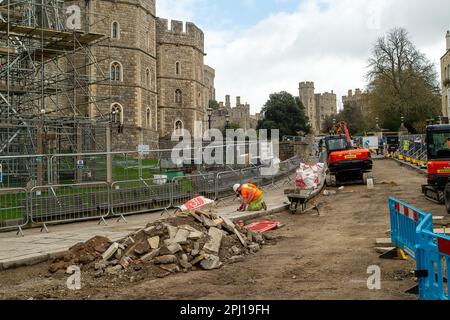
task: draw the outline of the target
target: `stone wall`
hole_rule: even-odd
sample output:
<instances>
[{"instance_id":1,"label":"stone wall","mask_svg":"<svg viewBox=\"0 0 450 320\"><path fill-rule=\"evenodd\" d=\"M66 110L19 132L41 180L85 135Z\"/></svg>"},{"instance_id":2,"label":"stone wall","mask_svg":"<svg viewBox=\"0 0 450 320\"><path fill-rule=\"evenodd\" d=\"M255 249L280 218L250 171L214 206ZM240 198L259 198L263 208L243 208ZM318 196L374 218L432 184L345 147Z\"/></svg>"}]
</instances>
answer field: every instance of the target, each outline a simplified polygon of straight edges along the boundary
<instances>
[{"instance_id":1,"label":"stone wall","mask_svg":"<svg viewBox=\"0 0 450 320\"><path fill-rule=\"evenodd\" d=\"M206 126L206 109L208 104L204 79L204 37L203 32L191 23L185 23L185 30L183 30L183 23L178 21L173 21L169 30L168 20L157 18L157 46L158 66L157 70L158 86L160 88L158 101L160 134L163 137L170 136L175 128L175 124L179 121L183 124L183 128L189 131L193 134L195 121L200 121ZM182 92L181 101L176 102L176 93L178 89Z\"/></svg>"}]
</instances>

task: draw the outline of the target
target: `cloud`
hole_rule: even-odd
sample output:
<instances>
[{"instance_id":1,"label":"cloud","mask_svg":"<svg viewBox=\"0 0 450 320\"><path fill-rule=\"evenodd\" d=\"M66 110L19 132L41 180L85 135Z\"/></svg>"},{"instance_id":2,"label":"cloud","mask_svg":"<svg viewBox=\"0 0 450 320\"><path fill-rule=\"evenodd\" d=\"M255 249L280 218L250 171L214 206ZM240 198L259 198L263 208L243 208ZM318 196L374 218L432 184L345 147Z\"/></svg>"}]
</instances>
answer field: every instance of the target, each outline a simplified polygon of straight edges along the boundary
<instances>
[{"instance_id":1,"label":"cloud","mask_svg":"<svg viewBox=\"0 0 450 320\"><path fill-rule=\"evenodd\" d=\"M298 83L306 80L315 82L316 92L333 91L338 94L338 102L348 89L364 88L367 60L376 39L395 27L405 27L409 32L412 40L420 50L428 56L438 67L440 58L445 52L445 31L450 28L448 17L449 4L447 0L430 0L425 3L421 0L273 0L276 6L284 2L298 2L297 8L291 12L270 13L262 20L249 27L244 28L239 22L225 15L214 16L219 12L213 1L201 0L157 0L157 15L171 19L185 20L193 21L203 29L205 34L207 56L205 62L216 69L216 83L217 99L223 101L225 94L242 96L242 100L251 104L253 112L258 112L272 92L286 90L298 96ZM260 1L246 0L248 5L258 5Z\"/></svg>"},{"instance_id":2,"label":"cloud","mask_svg":"<svg viewBox=\"0 0 450 320\"><path fill-rule=\"evenodd\" d=\"M216 79L217 99L223 101L225 94L238 95L251 104L253 113L259 111L272 92L286 90L298 96L298 82L306 80L314 81L318 92L334 90L338 95L338 101L351 88L364 88L367 60L375 40L393 27L405 27L418 48L437 64L445 49L444 35L448 27L448 0L430 0L425 6L422 0L398 0L394 1L382 0L308 0L302 2L294 12L274 14L247 29L218 30L213 27L206 27L205 33L206 37L207 63L216 69Z\"/></svg>"}]
</instances>

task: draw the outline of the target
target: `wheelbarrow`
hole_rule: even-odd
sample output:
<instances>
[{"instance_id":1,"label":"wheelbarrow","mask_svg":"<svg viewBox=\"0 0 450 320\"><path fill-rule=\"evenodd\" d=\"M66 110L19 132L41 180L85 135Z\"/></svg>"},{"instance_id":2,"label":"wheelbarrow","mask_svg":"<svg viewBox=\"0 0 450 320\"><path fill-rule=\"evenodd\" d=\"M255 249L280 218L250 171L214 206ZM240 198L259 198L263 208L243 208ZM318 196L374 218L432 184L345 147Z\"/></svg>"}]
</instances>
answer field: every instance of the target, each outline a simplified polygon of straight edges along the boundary
<instances>
[{"instance_id":1,"label":"wheelbarrow","mask_svg":"<svg viewBox=\"0 0 450 320\"><path fill-rule=\"evenodd\" d=\"M289 208L292 214L302 213L302 214L307 212L311 210L316 210L320 216L320 213L317 204L314 204L308 207L308 203L316 197L321 191L320 189L316 189L312 190L310 189L306 190L297 188L295 189L288 189L284 191L290 203Z\"/></svg>"}]
</instances>

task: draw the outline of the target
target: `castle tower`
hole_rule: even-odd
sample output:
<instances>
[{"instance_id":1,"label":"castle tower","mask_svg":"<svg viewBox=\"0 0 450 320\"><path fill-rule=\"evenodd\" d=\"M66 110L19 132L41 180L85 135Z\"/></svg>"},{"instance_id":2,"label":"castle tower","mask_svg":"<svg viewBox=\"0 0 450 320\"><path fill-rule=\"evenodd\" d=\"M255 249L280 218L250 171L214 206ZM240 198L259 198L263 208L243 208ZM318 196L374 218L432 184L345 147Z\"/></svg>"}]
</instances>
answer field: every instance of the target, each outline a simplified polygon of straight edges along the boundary
<instances>
[{"instance_id":1,"label":"castle tower","mask_svg":"<svg viewBox=\"0 0 450 320\"><path fill-rule=\"evenodd\" d=\"M207 88L204 82L205 77L204 58L204 33L192 23L188 22L184 25L179 21L172 20L170 28L167 19L157 18L156 36L157 44L157 57L158 63L157 74L159 93L158 100L159 122L159 132L162 137L169 137L175 129L186 128L193 136L195 121L203 121L203 129L207 128L207 121L206 110L208 106L205 95Z\"/></svg>"},{"instance_id":2,"label":"castle tower","mask_svg":"<svg viewBox=\"0 0 450 320\"><path fill-rule=\"evenodd\" d=\"M134 149L140 144L146 144L156 147L158 143L157 104L157 90L156 73L157 69L156 56L156 33L155 0L140 1L136 0L125 0L121 1L109 0L96 0L86 1L68 1L84 8L88 7L90 21L81 29L90 28L90 32L103 34L109 37L109 48L103 46L97 47L93 53L100 62L102 70L106 70L111 78L112 89L111 100L104 101L95 106L91 105L89 112L94 119L98 112L111 116L112 124L112 138L113 150L127 150ZM99 92L106 89L94 84L91 89ZM95 72L95 66L91 66L91 72Z\"/></svg>"},{"instance_id":3,"label":"castle tower","mask_svg":"<svg viewBox=\"0 0 450 320\"><path fill-rule=\"evenodd\" d=\"M318 124L317 112L316 103L315 93L314 82L301 82L299 85L299 96L300 100L304 106L306 111L306 114L309 119L310 125L311 125L311 129L313 133L318 133L320 127Z\"/></svg>"}]
</instances>

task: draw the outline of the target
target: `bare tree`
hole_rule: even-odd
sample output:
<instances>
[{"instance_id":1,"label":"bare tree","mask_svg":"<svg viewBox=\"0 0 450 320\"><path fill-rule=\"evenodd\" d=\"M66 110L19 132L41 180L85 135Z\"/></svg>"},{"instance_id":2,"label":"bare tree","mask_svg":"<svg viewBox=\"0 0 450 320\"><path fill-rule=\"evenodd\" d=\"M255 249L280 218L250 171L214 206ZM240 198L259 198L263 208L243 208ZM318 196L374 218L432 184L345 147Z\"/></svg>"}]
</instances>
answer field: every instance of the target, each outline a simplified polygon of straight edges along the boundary
<instances>
[{"instance_id":1,"label":"bare tree","mask_svg":"<svg viewBox=\"0 0 450 320\"><path fill-rule=\"evenodd\" d=\"M397 28L392 30L384 37L379 38L374 45L372 56L369 60L369 70L367 74L371 96L370 102L373 113L380 117L386 125L392 129L399 126L401 114L406 118L408 124L412 129L415 123L421 123L428 117L437 116L440 112L440 93L437 75L433 63L428 60L424 54L417 50L409 38L408 32L402 28Z\"/></svg>"}]
</instances>

